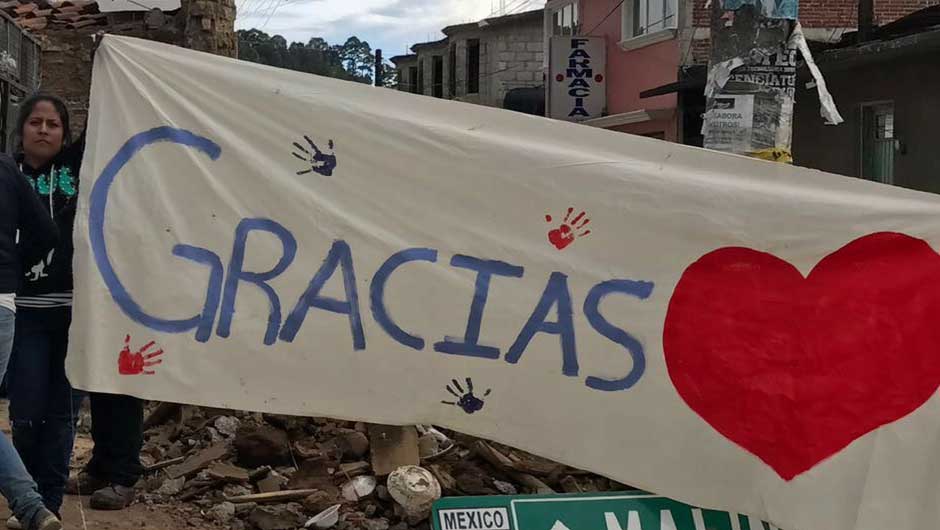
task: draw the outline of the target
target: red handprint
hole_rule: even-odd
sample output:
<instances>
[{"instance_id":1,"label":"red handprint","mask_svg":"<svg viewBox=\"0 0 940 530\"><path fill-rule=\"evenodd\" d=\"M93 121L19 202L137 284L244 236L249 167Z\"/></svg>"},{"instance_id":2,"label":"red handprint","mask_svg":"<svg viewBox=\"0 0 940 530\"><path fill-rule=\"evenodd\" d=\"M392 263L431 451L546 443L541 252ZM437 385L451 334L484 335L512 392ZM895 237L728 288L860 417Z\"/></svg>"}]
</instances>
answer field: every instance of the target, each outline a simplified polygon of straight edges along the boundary
<instances>
[{"instance_id":1,"label":"red handprint","mask_svg":"<svg viewBox=\"0 0 940 530\"><path fill-rule=\"evenodd\" d=\"M124 347L119 355L118 363L119 373L122 375L154 375L155 371L147 369L153 366L161 364L163 360L155 359L163 354L163 350L159 349L152 353L145 353L155 344L152 340L135 352L131 353L130 342L130 336L126 335Z\"/></svg>"},{"instance_id":2,"label":"red handprint","mask_svg":"<svg viewBox=\"0 0 940 530\"><path fill-rule=\"evenodd\" d=\"M569 207L563 222L558 228L549 231L548 236L550 243L554 245L558 250L562 250L571 244L576 238L586 236L590 234L591 230L584 228L590 223L590 219L586 217L586 213L583 211L572 219L574 211L574 207ZM545 215L546 222L551 223L553 219L551 215Z\"/></svg>"}]
</instances>

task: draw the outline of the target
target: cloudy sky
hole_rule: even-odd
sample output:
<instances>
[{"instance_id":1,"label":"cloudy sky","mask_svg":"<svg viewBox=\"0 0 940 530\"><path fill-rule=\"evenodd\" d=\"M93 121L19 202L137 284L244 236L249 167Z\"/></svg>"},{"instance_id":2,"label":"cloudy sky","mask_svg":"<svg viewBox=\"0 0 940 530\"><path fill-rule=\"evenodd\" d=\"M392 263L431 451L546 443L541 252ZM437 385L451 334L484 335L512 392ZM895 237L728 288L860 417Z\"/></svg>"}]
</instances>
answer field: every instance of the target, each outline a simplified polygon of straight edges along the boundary
<instances>
[{"instance_id":1,"label":"cloudy sky","mask_svg":"<svg viewBox=\"0 0 940 530\"><path fill-rule=\"evenodd\" d=\"M443 38L439 30L447 25L478 20L489 15L500 0L237 0L239 15L236 25L238 29L258 28L270 34L281 34L289 41L307 42L311 37L323 37L331 43L341 43L353 35L369 42L373 48L382 48L386 57L402 54L410 44ZM544 6L544 0L506 0L508 13Z\"/></svg>"}]
</instances>

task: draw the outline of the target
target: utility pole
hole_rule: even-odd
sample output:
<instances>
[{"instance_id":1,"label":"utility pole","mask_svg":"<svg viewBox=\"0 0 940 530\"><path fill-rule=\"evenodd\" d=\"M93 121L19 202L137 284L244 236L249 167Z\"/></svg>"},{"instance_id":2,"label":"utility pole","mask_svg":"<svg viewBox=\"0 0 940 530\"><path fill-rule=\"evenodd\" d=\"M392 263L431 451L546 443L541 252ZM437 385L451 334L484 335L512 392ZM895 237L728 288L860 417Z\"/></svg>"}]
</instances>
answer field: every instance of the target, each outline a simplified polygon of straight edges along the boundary
<instances>
[{"instance_id":1,"label":"utility pole","mask_svg":"<svg viewBox=\"0 0 940 530\"><path fill-rule=\"evenodd\" d=\"M791 162L792 121L796 80L796 48L790 42L797 18L797 2L764 2L760 0L713 0L711 12L711 55L706 97L706 110L703 131L705 148L735 153L782 162Z\"/></svg>"},{"instance_id":2,"label":"utility pole","mask_svg":"<svg viewBox=\"0 0 940 530\"><path fill-rule=\"evenodd\" d=\"M377 48L375 51L375 86L380 87L384 86L384 68L382 50Z\"/></svg>"}]
</instances>

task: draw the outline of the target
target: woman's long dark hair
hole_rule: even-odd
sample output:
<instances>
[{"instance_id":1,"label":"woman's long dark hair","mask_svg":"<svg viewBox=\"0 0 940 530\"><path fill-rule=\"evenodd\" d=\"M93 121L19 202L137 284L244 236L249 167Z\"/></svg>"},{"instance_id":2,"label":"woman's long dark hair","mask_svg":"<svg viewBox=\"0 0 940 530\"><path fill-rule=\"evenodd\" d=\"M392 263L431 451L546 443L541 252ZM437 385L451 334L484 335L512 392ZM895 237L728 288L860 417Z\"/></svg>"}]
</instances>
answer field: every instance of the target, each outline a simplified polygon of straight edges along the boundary
<instances>
[{"instance_id":1,"label":"woman's long dark hair","mask_svg":"<svg viewBox=\"0 0 940 530\"><path fill-rule=\"evenodd\" d=\"M22 142L23 134L23 130L29 118L36 106L41 102L47 102L51 103L59 115L63 130L63 140L62 147L63 149L71 144L71 136L69 116L68 110L64 102L59 98L50 94L38 93L25 100L21 106L17 118L15 150L18 153L22 153L23 149Z\"/></svg>"}]
</instances>

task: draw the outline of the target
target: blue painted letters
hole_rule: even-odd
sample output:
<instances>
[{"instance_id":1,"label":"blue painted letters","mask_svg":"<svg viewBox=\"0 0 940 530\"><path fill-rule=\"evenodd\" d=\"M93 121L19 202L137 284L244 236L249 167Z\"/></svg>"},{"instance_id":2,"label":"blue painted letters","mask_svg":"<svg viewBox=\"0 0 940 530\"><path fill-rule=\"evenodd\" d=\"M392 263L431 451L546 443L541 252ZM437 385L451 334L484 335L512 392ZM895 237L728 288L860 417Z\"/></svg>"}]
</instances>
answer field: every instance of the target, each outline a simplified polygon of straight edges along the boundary
<instances>
[{"instance_id":1,"label":"blue painted letters","mask_svg":"<svg viewBox=\"0 0 940 530\"><path fill-rule=\"evenodd\" d=\"M479 340L483 312L488 297L490 281L493 275L517 278L521 278L524 273L524 268L499 261L483 260L469 256L455 255L450 262L452 266L477 271L474 294L465 335L462 341L458 338L447 337L442 341L435 344L435 350L444 353L491 359L498 359L500 355L499 349L495 347L480 345Z\"/></svg>"},{"instance_id":2,"label":"blue painted letters","mask_svg":"<svg viewBox=\"0 0 940 530\"><path fill-rule=\"evenodd\" d=\"M653 282L640 282L629 280L611 280L599 284L592 288L585 300L583 311L592 327L603 336L623 346L630 354L632 358L632 369L624 378L617 380L608 380L595 377L587 377L585 384L589 387L597 390L608 391L626 390L634 386L642 376L645 370L645 356L642 344L627 332L611 324L600 312L599 307L602 300L607 296L614 293L622 293L644 300L651 296L654 286Z\"/></svg>"},{"instance_id":3,"label":"blue painted letters","mask_svg":"<svg viewBox=\"0 0 940 530\"><path fill-rule=\"evenodd\" d=\"M397 326L389 314L385 305L384 298L386 283L393 272L406 263L416 261L424 261L433 263L437 261L437 250L425 248L414 248L402 251L393 255L379 268L374 277L370 287L371 308L374 319L387 334L399 343L419 351L424 348L425 342L421 337L409 334Z\"/></svg>"},{"instance_id":4,"label":"blue painted letters","mask_svg":"<svg viewBox=\"0 0 940 530\"><path fill-rule=\"evenodd\" d=\"M292 343L310 308L313 307L335 313L348 315L355 350L363 350L366 346L360 312L357 289L350 246L344 241L338 240L333 245L325 261L313 278L285 322L280 334L280 340ZM320 292L326 283L333 275L337 268L341 268L346 297L346 301L320 296Z\"/></svg>"},{"instance_id":5,"label":"blue painted letters","mask_svg":"<svg viewBox=\"0 0 940 530\"><path fill-rule=\"evenodd\" d=\"M209 341L218 312L217 335L223 338L230 337L239 287L244 283L252 284L268 297L269 311L263 343L267 345L295 340L311 308L347 316L354 350L365 350L366 342L361 316L352 249L345 240L334 241L325 259L282 324L281 298L270 282L289 270L298 252L297 240L288 228L271 219L257 218L242 219L235 228L231 257L226 268L217 254L207 249L180 243L172 248L173 255L208 268L208 279L201 310L192 316L176 319L157 317L147 312L129 293L115 271L107 248L104 225L110 188L125 165L142 149L157 142L167 142L196 150L214 160L221 156L221 148L210 140L180 129L161 127L135 135L121 148L96 181L90 195L89 234L93 256L103 280L116 304L133 321L154 331L166 333L194 333L195 341ZM537 333L558 335L561 352L561 374L571 377L580 375L572 300L567 275L553 271L536 306L505 355L505 361L516 365ZM643 345L633 335L611 323L600 311L601 302L609 295L621 293L644 301L651 296L655 285L650 282L615 279L599 283L590 290L584 301L583 313L593 330L625 349L631 359L630 371L619 380L590 376L583 383L591 389L607 392L631 389L643 376L646 364ZM500 347L481 343L481 327L493 277L522 278L525 272L522 266L458 254L449 261L452 267L475 271L474 292L463 338L446 337L433 345L436 352L490 360L500 359ZM412 248L392 254L376 271L369 289L371 313L378 326L392 339L409 348L420 351L425 348L425 339L401 328L389 313L385 298L387 284L396 270L411 262L438 263L438 250L430 248ZM280 241L282 250L276 264L266 272L245 271L249 235L253 232L269 233ZM327 297L320 293L339 269L345 294L344 300ZM572 68L576 67L583 53L572 56ZM584 81L575 75L575 81Z\"/></svg>"}]
</instances>

